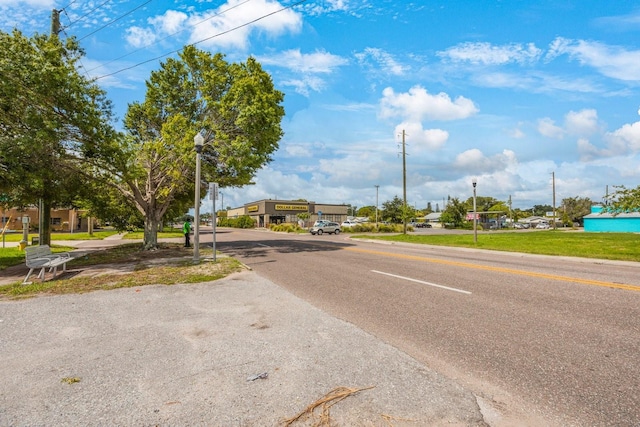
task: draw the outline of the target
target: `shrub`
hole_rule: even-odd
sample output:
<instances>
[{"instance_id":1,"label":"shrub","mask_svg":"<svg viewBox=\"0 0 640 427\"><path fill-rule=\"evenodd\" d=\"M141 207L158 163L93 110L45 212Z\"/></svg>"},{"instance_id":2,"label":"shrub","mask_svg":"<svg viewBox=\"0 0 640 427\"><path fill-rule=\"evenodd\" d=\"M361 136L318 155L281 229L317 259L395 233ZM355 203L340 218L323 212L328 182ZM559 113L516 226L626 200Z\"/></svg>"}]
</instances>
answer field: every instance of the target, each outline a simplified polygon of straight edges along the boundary
<instances>
[{"instance_id":1,"label":"shrub","mask_svg":"<svg viewBox=\"0 0 640 427\"><path fill-rule=\"evenodd\" d=\"M270 225L270 229L271 231L292 233L305 232L306 230L302 228L296 223L284 223L280 224L272 224Z\"/></svg>"},{"instance_id":2,"label":"shrub","mask_svg":"<svg viewBox=\"0 0 640 427\"><path fill-rule=\"evenodd\" d=\"M254 220L250 216L244 215L246 216L241 216L236 218L220 217L218 219L218 225L223 226L237 228L254 228L255 224Z\"/></svg>"}]
</instances>

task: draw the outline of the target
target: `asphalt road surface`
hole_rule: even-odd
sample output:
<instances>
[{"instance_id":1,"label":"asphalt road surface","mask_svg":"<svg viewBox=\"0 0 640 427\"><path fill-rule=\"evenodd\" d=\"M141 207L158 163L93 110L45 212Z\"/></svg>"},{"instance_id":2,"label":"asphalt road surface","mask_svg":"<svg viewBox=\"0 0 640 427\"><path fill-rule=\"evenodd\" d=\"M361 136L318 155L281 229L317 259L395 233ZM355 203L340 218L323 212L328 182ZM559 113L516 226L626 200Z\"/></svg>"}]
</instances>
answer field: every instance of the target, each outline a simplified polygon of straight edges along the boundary
<instances>
[{"instance_id":1,"label":"asphalt road surface","mask_svg":"<svg viewBox=\"0 0 640 427\"><path fill-rule=\"evenodd\" d=\"M532 414L545 420L547 425L606 426L639 426L640 419L640 263L632 263L539 256L427 246L376 243L352 240L345 234L315 236L239 230L219 229L215 239L218 249L239 259L258 273L330 314L351 323L402 350L427 366L456 381L493 404L494 408L517 423ZM205 234L201 241L212 241Z\"/></svg>"}]
</instances>

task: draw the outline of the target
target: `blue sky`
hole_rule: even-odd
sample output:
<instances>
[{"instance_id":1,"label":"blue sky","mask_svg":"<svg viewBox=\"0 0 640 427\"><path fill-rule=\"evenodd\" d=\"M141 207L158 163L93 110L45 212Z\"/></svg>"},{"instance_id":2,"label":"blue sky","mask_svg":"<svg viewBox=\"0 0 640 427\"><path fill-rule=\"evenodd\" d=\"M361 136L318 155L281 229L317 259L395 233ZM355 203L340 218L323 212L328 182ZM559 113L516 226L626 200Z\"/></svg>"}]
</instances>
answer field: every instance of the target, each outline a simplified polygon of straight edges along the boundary
<instances>
[{"instance_id":1,"label":"blue sky","mask_svg":"<svg viewBox=\"0 0 640 427\"><path fill-rule=\"evenodd\" d=\"M26 34L49 33L51 9L59 9L64 36L77 36L86 52L82 71L99 82L114 103L119 117L123 116L129 102L144 100L145 80L166 56L195 41L200 49L224 53L229 61L244 61L250 55L258 58L285 96L284 136L273 161L257 174L254 186L221 189L225 205L233 207L264 198L304 199L327 203L347 203L359 207L381 203L403 194L402 132L406 142L407 201L418 208L442 206L448 196L465 200L472 195L472 178L478 179L477 194L507 201L510 196L515 209L553 203L552 172L555 176L556 206L566 197L588 197L597 202L617 184L635 188L640 182L640 4L634 1L573 0L533 1L446 0L438 1L337 0L297 1L283 0L175 1L0 0L0 30L9 31L16 27Z\"/></svg>"}]
</instances>

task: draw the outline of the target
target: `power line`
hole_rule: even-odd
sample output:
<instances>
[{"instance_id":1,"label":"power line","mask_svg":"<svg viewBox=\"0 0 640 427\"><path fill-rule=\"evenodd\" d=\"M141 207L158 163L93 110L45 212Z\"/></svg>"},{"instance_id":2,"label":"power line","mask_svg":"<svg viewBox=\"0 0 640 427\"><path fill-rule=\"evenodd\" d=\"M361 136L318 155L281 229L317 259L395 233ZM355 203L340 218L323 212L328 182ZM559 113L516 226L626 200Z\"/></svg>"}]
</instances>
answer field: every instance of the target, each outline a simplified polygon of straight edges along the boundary
<instances>
[{"instance_id":1,"label":"power line","mask_svg":"<svg viewBox=\"0 0 640 427\"><path fill-rule=\"evenodd\" d=\"M239 29L250 25L261 20L286 10L290 9L307 1L308 0L300 0L288 6L267 14L248 22L209 37L202 39L190 44L194 46L205 41L225 35ZM150 62L155 61L180 51L182 49L177 49L151 59L139 63L105 75L97 77L93 80L95 81L121 73L121 72L129 70Z\"/></svg>"},{"instance_id":2,"label":"power line","mask_svg":"<svg viewBox=\"0 0 640 427\"><path fill-rule=\"evenodd\" d=\"M84 15L72 22L64 28L68 28L87 17L89 15L100 8L105 4L111 1L112 0L105 0L104 2L92 9ZM65 13L66 15L66 11L65 9Z\"/></svg>"},{"instance_id":3,"label":"power line","mask_svg":"<svg viewBox=\"0 0 640 427\"><path fill-rule=\"evenodd\" d=\"M125 17L144 6L152 1L153 0L147 0L146 2L141 4L133 9L115 19L114 19L101 27L86 35L77 41L81 41L90 36L98 32L116 22Z\"/></svg>"},{"instance_id":4,"label":"power line","mask_svg":"<svg viewBox=\"0 0 640 427\"><path fill-rule=\"evenodd\" d=\"M87 71L87 73L103 67L147 48L176 35L182 32L186 31L186 29L183 29L168 35L165 37L143 46L135 50L114 59L102 64ZM190 26L189 28L193 28L207 21L223 14L252 0L246 0L231 7L213 15L197 23Z\"/></svg>"}]
</instances>

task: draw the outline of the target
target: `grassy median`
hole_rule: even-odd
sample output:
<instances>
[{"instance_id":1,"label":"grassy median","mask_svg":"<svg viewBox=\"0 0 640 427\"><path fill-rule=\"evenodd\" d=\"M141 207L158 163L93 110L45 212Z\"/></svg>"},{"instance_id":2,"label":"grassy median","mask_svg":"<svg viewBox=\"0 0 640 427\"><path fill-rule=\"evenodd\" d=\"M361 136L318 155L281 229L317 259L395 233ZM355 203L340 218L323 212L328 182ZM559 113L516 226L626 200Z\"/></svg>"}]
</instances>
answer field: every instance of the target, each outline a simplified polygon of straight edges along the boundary
<instances>
[{"instance_id":1,"label":"grassy median","mask_svg":"<svg viewBox=\"0 0 640 427\"><path fill-rule=\"evenodd\" d=\"M526 253L559 256L566 256L640 262L640 234L632 233L587 233L580 231L548 230L550 231L491 232L478 232L476 244L473 234L449 234L435 235L431 234L361 235L351 237L420 244L474 248L501 251Z\"/></svg>"}]
</instances>

